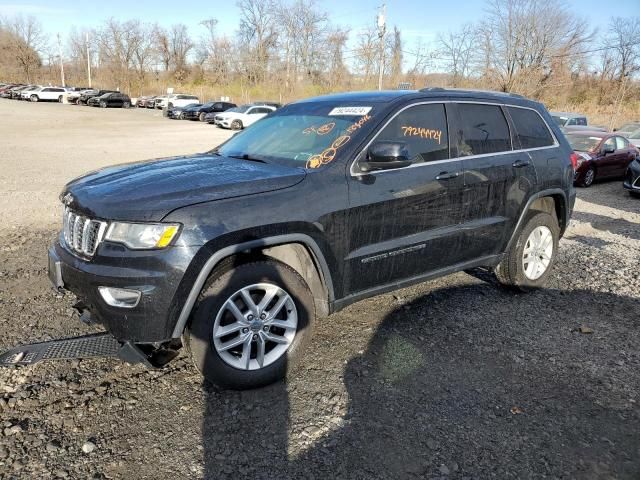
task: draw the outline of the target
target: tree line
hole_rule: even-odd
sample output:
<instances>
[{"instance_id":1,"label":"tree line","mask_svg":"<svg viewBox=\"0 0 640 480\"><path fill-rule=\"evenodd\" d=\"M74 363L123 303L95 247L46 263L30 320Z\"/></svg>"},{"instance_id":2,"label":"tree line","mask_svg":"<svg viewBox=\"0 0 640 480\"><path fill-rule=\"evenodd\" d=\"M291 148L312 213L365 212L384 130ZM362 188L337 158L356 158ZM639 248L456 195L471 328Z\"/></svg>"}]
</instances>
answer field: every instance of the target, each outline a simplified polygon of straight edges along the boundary
<instances>
[{"instance_id":1,"label":"tree line","mask_svg":"<svg viewBox=\"0 0 640 480\"><path fill-rule=\"evenodd\" d=\"M640 69L640 17L611 18L608 28L597 30L561 0L486 0L483 18L463 25L455 31L439 32L435 41L428 44L420 42L407 46L400 27L389 28L382 39L372 13L370 26L353 30L333 23L327 12L313 0L238 0L239 20L235 35L220 34L217 18L205 18L196 25L175 24L170 26L112 18L93 29L76 28L60 41L47 35L36 17L22 16L0 19L0 80L59 83L60 49L68 85L87 85L87 65L92 69L94 85L120 89L132 95L158 94L168 86L205 89L209 92L247 97L254 95L277 95L285 101L309 94L343 90L376 88L381 58L383 63L383 83L386 88L395 88L402 82L413 87L442 86L485 88L520 93L543 100L550 96L571 103L594 101L601 103L619 102L638 93L637 76ZM424 29L437 29L436 25L426 25Z\"/></svg>"}]
</instances>

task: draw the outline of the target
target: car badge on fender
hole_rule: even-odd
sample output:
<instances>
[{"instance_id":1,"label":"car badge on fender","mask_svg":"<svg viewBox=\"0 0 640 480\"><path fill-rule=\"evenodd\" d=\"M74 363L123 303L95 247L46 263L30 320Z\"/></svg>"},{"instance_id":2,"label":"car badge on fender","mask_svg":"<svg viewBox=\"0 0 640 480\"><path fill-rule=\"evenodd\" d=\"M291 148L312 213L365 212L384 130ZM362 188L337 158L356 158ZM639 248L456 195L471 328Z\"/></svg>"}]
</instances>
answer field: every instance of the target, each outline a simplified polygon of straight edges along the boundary
<instances>
[{"instance_id":1,"label":"car badge on fender","mask_svg":"<svg viewBox=\"0 0 640 480\"><path fill-rule=\"evenodd\" d=\"M73 203L74 199L74 198L71 193L68 193L62 197L62 203L67 206L69 206Z\"/></svg>"}]
</instances>

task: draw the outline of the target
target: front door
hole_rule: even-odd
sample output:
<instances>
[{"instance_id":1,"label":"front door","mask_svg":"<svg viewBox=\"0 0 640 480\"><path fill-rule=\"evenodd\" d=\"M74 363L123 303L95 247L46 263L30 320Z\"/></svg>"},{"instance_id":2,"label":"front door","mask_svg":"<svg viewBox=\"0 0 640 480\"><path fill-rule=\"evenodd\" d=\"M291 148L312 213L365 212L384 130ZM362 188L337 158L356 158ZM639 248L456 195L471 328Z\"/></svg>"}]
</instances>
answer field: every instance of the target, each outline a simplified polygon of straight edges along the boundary
<instances>
[{"instance_id":1,"label":"front door","mask_svg":"<svg viewBox=\"0 0 640 480\"><path fill-rule=\"evenodd\" d=\"M395 116L372 141L389 141L406 143L412 164L408 167L365 173L360 172L357 159L348 174L352 203L349 218L350 235L345 269L348 294L422 275L458 263L463 249L459 228L461 213L461 196L463 184L462 161L450 158L448 113L444 103L425 103L408 107Z\"/></svg>"}]
</instances>

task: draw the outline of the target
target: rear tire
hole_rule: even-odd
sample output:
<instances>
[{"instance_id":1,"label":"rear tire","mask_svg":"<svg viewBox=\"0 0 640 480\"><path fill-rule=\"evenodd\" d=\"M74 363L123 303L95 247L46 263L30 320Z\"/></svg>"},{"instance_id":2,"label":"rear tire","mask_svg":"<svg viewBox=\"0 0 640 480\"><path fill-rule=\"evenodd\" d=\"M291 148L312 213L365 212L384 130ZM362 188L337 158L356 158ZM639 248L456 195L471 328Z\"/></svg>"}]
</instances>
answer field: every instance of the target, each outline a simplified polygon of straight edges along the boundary
<instances>
[{"instance_id":1,"label":"rear tire","mask_svg":"<svg viewBox=\"0 0 640 480\"><path fill-rule=\"evenodd\" d=\"M534 210L528 213L525 222L499 264L494 270L496 277L501 284L507 287L524 292L544 287L550 273L555 263L560 231L556 217L548 213Z\"/></svg>"},{"instance_id":2,"label":"rear tire","mask_svg":"<svg viewBox=\"0 0 640 480\"><path fill-rule=\"evenodd\" d=\"M272 259L265 259L232 267L228 262L214 271L205 285L192 314L191 321L185 333L185 340L194 363L207 381L224 388L245 389L261 387L282 379L297 362L311 336L315 314L313 297L306 283L298 273L287 265ZM247 293L256 306L267 297L267 290L260 290L261 286L277 291L262 309L252 310L244 299ZM238 342L233 348L223 349L232 342ZM222 329L227 329L229 333L221 337ZM287 327L277 327L276 323Z\"/></svg>"}]
</instances>

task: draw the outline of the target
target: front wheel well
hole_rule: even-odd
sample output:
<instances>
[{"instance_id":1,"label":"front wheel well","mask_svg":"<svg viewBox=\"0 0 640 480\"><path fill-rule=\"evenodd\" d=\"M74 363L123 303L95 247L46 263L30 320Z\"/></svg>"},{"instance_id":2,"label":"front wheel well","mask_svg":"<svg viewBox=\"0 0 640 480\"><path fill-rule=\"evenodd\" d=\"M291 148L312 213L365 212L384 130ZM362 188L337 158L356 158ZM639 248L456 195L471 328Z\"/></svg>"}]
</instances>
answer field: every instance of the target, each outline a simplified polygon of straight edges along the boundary
<instances>
[{"instance_id":1,"label":"front wheel well","mask_svg":"<svg viewBox=\"0 0 640 480\"><path fill-rule=\"evenodd\" d=\"M313 296L317 315L321 317L329 316L329 293L320 268L312 252L304 245L300 243L288 243L271 246L262 246L230 255L219 261L210 273L209 278L219 276L236 267L243 264L270 258L280 261L295 270L306 282Z\"/></svg>"}]
</instances>

